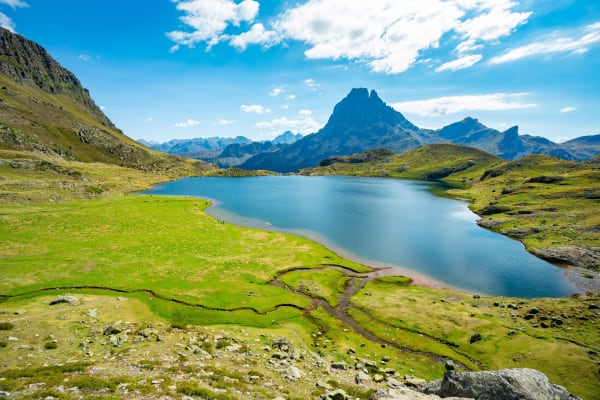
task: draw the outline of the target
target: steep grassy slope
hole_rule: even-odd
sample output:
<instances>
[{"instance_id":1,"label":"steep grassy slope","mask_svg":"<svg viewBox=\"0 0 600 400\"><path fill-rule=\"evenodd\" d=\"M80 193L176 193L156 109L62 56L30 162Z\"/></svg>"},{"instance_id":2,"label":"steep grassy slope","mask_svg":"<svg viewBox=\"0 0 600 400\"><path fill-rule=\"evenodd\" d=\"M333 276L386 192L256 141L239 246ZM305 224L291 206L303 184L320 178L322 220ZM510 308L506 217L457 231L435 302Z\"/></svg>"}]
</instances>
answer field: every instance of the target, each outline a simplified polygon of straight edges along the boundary
<instances>
[{"instance_id":1,"label":"steep grassy slope","mask_svg":"<svg viewBox=\"0 0 600 400\"><path fill-rule=\"evenodd\" d=\"M598 270L600 263L600 175L600 165L597 158L583 163L566 161L543 155L531 155L515 161L504 161L479 150L450 144L433 144L402 154L394 154L386 150L378 150L347 157L336 157L324 160L318 168L302 170L303 174L327 174L373 176L445 181L462 188L449 191L452 195L471 200L470 208L482 217L481 225L522 241L530 252L555 263L578 266Z\"/></svg>"},{"instance_id":2,"label":"steep grassy slope","mask_svg":"<svg viewBox=\"0 0 600 400\"><path fill-rule=\"evenodd\" d=\"M155 152L130 139L114 126L95 103L76 77L57 63L40 45L0 27L0 149L32 153L38 156L55 157L70 161L98 162L151 171L165 171L187 163L183 159Z\"/></svg>"},{"instance_id":3,"label":"steep grassy slope","mask_svg":"<svg viewBox=\"0 0 600 400\"><path fill-rule=\"evenodd\" d=\"M308 168L301 171L302 174L324 174L389 177L425 180L444 180L456 183L466 183L478 180L485 171L493 165L500 164L503 160L477 149L445 143L425 146L400 154L394 153L385 149L378 149L355 155L342 157L334 157L323 160L318 168Z\"/></svg>"}]
</instances>

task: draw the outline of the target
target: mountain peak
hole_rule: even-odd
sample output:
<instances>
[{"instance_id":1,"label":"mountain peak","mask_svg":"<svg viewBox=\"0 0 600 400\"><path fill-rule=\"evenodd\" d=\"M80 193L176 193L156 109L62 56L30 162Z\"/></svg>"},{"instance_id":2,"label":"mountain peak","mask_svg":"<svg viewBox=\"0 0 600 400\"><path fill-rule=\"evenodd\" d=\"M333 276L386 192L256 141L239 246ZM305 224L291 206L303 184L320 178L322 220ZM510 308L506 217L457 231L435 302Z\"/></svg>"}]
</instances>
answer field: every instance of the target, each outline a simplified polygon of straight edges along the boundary
<instances>
[{"instance_id":1,"label":"mountain peak","mask_svg":"<svg viewBox=\"0 0 600 400\"><path fill-rule=\"evenodd\" d=\"M416 131L420 129L410 122L399 112L395 110L382 101L375 90L370 91L366 88L353 88L346 97L335 106L332 114L327 124L322 130L326 132L332 131L341 132L346 130L350 127L361 127L370 126L378 124L384 124L392 126L398 126L406 130Z\"/></svg>"}]
</instances>

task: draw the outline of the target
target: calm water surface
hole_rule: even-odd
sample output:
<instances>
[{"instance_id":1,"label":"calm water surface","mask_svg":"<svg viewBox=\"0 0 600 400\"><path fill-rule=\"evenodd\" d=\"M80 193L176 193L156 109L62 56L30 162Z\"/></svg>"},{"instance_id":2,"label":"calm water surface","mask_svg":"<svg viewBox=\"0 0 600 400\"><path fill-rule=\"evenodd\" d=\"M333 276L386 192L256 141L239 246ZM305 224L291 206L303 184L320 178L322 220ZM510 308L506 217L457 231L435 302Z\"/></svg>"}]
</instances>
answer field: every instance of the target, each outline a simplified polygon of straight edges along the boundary
<instances>
[{"instance_id":1,"label":"calm water surface","mask_svg":"<svg viewBox=\"0 0 600 400\"><path fill-rule=\"evenodd\" d=\"M373 265L405 267L452 286L480 293L524 297L558 297L577 292L562 270L529 254L520 243L482 228L476 225L477 216L469 210L465 202L433 195L434 184L410 181L372 178L280 176L275 177L223 178L188 178L160 185L147 192L152 194L197 196L214 200L216 205L209 210L212 215L227 222L257 227L281 230L308 237L335 249L344 255Z\"/></svg>"}]
</instances>

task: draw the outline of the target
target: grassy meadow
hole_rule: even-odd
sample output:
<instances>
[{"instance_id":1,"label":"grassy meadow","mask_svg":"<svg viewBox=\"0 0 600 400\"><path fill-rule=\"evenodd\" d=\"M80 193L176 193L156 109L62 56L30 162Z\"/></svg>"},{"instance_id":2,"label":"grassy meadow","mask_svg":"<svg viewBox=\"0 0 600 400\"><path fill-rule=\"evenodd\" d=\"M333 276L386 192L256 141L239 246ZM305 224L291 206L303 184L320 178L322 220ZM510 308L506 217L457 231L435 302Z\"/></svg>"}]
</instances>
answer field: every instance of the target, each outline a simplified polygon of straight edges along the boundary
<instances>
[{"instance_id":1,"label":"grassy meadow","mask_svg":"<svg viewBox=\"0 0 600 400\"><path fill-rule=\"evenodd\" d=\"M553 382L565 386L574 393L592 400L600 391L598 364L598 311L587 307L600 301L598 294L561 299L526 300L487 297L475 300L467 293L414 286L407 279L388 277L365 282L368 267L343 259L321 245L296 236L224 224L203 212L210 202L202 199L140 195L111 195L56 204L0 205L0 322L15 326L9 331L0 331L0 360L0 390L17 390L45 377L19 377L14 368L40 369L45 365L84 360L88 365L81 369L104 368L103 384L118 388L126 372L114 363L121 358L132 364L159 363L161 353L176 347L177 330L209 329L212 335L224 335L251 349L276 337L291 338L308 353L325 363L343 361L351 365L356 357L377 360L386 355L391 360L379 368L393 368L399 376L412 375L431 380L443 376L443 361L450 358L467 369L533 367L547 374ZM107 350L101 339L82 346L91 333L125 321L138 327L155 324L165 325L165 342L144 345L143 350L128 344ZM351 297L347 310L339 310L357 323L356 329L318 305L316 298L336 309L349 286L367 283ZM84 305L66 309L48 305L52 299L67 292L82 298ZM165 381L186 368L178 363L156 373ZM353 388L353 376L328 376L338 387ZM74 379L67 372L48 374L47 386L59 379ZM249 369L267 376L273 372L258 363ZM181 383L163 385L166 393L178 393ZM217 390L214 380L201 383L202 390ZM46 349L47 337L55 337L58 349ZM249 374L248 368L231 361L240 374ZM90 309L100 310L98 318L85 317ZM525 319L529 309L540 309L533 319ZM481 333L482 341L469 343L473 333ZM290 289L268 284L276 278ZM130 381L140 391L153 389ZM367 398L367 386L356 397ZM93 322L93 327L82 323L82 318ZM8 336L17 336L18 342L8 341ZM306 396L318 396L313 388ZM561 324L552 323L554 317L561 319ZM260 352L260 347L244 355ZM331 269L332 264L346 269Z\"/></svg>"}]
</instances>

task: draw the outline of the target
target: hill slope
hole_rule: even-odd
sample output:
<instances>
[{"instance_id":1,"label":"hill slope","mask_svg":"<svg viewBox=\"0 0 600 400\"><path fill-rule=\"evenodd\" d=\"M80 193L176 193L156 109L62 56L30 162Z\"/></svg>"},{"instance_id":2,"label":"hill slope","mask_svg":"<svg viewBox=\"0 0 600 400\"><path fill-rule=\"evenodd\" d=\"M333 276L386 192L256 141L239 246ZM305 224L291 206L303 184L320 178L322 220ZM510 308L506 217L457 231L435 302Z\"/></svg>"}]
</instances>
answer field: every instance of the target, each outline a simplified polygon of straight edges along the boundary
<instances>
[{"instance_id":1,"label":"hill slope","mask_svg":"<svg viewBox=\"0 0 600 400\"><path fill-rule=\"evenodd\" d=\"M74 74L65 69L49 55L43 47L21 36L0 27L0 149L29 152L52 157L59 157L65 160L89 162L100 162L146 170L166 170L184 162L183 160L155 152L127 137L106 117Z\"/></svg>"}]
</instances>

